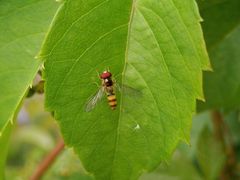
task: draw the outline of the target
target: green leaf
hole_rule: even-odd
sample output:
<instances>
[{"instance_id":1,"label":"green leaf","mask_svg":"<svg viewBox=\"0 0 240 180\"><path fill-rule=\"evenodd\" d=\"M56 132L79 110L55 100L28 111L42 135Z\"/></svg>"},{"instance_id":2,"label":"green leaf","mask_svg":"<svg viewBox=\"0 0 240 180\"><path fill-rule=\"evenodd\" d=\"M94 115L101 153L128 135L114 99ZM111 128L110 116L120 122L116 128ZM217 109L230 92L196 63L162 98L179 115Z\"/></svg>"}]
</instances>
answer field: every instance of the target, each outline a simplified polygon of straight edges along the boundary
<instances>
[{"instance_id":1,"label":"green leaf","mask_svg":"<svg viewBox=\"0 0 240 180\"><path fill-rule=\"evenodd\" d=\"M52 16L56 9L56 3L46 0L23 0L19 1L15 0L0 1L0 79L0 138L0 179L3 179L4 162L5 162L9 137L11 133L12 125L14 117L26 92L31 84L40 64L40 60L34 60L34 57L39 49L41 41L43 38L47 27L50 22Z\"/></svg>"},{"instance_id":2,"label":"green leaf","mask_svg":"<svg viewBox=\"0 0 240 180\"><path fill-rule=\"evenodd\" d=\"M213 68L213 72L208 72L204 73L204 90L206 99L206 103L200 102L198 104L198 110L205 110L211 108L224 108L229 109L236 108L240 106L240 64L240 54L239 50L240 36L240 0L230 0L226 1L220 0L210 0L208 1L199 1L202 16L204 20L203 25L204 34L206 40L210 58L212 63Z\"/></svg>"},{"instance_id":3,"label":"green leaf","mask_svg":"<svg viewBox=\"0 0 240 180\"><path fill-rule=\"evenodd\" d=\"M207 126L202 132L200 137L199 138L198 142L197 159L204 176L204 179L210 180L215 179L217 179L223 167L226 160L226 158L223 146L219 140L215 138L214 138L213 134L209 129Z\"/></svg>"},{"instance_id":4,"label":"green leaf","mask_svg":"<svg viewBox=\"0 0 240 180\"><path fill-rule=\"evenodd\" d=\"M1 84L0 89L0 128L0 133L10 120L12 120L14 113L27 90L32 83L33 80L41 62L38 60L33 60L39 50L41 41L43 38L52 16L56 9L56 3L48 0L24 0L18 1L14 0L0 1L0 76L0 80Z\"/></svg>"},{"instance_id":5,"label":"green leaf","mask_svg":"<svg viewBox=\"0 0 240 180\"><path fill-rule=\"evenodd\" d=\"M94 174L97 179L136 179L145 171L149 171L156 167L160 162L169 158L180 139L188 142L192 115L195 110L195 98L203 99L202 86L202 69L209 69L208 57L206 51L199 22L200 18L195 1L191 0L180 1L176 0L143 0L139 1L119 0L102 0L80 1L67 0L61 6L39 56L45 60L46 98L46 107L51 111L55 111L55 117L59 122L66 144L74 148L80 157L87 171ZM101 83L97 74L96 69L100 73L108 68L112 71L117 83L126 85L139 92L135 95L124 88L121 93L117 92L118 106L116 110L112 111L105 100L101 101L93 111L85 112L85 106L90 96L96 92L98 88L94 82Z\"/></svg>"}]
</instances>

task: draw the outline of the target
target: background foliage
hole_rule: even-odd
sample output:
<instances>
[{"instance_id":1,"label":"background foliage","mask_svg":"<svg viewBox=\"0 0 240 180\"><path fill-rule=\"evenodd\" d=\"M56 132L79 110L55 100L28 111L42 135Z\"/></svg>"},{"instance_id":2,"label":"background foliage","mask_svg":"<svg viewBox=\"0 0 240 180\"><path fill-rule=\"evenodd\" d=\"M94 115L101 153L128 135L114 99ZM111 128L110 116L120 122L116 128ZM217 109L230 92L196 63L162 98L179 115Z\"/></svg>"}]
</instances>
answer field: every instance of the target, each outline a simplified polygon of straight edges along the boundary
<instances>
[{"instance_id":1,"label":"background foliage","mask_svg":"<svg viewBox=\"0 0 240 180\"><path fill-rule=\"evenodd\" d=\"M140 179L189 179L239 178L240 174L239 161L240 156L239 111L239 81L240 76L239 73L239 53L238 48L240 33L239 25L240 15L239 9L240 3L238 0L212 0L204 1L198 0L201 14L204 20L202 24L205 38L209 54L214 72L208 72L204 73L204 90L206 99L206 103L199 102L198 105L199 114L194 117L191 138L191 146L180 144L169 162L161 164L154 172L143 175ZM16 109L25 93L26 88L31 83L32 79L38 68L39 64L35 61L35 65L29 63L29 67L33 65L36 69L23 67L28 71L33 70L32 74L26 73L26 78L22 76L22 72L12 72L7 69L11 61L16 61L15 65L26 64L26 62L32 62L31 57L35 56L46 29L57 7L54 3L49 3L49 1L37 1L32 1L28 6L21 8L22 0L19 5L12 1L4 2L0 2L0 11L2 16L0 23L2 34L6 32L12 33L0 37L3 44L0 48L0 78L4 85L8 83L6 87L2 85L1 90L2 94L0 104L1 123L3 128L3 119L10 121L15 114L4 110L8 107L2 105L8 97L4 93L7 87L13 87L12 83L24 81L23 88L17 85L18 93L12 89L13 94L17 100L12 105ZM43 96L36 95L24 101L23 106L17 118L17 125L13 132L10 143L9 153L6 169L6 179L26 179L30 177L42 159L56 144L60 136L58 131L59 127L55 124L51 115L43 111ZM93 179L83 168L81 163L71 149L66 149L60 156L52 167L45 176L44 179ZM4 136L1 136L0 143L1 147L6 146L11 129L7 128L8 132L4 132ZM0 169L3 165L7 148L0 148ZM25 37L24 33L38 33L39 29L41 34L34 36L34 38ZM18 11L13 10L9 12L7 7L11 7L11 2ZM6 78L8 73L13 73L12 77L14 81ZM17 27L25 28L25 31L18 31ZM23 16L21 22L16 20L19 16ZM28 13L34 14L29 20ZM36 12L35 8L37 8L41 16ZM10 122L6 125L11 127ZM10 40L14 42L8 44ZM20 25L12 26L17 23ZM4 18L7 14L8 18ZM18 69L19 66L14 66ZM37 18L39 22L35 21Z\"/></svg>"},{"instance_id":2,"label":"background foliage","mask_svg":"<svg viewBox=\"0 0 240 180\"><path fill-rule=\"evenodd\" d=\"M221 108L229 109L230 110L239 108L239 104L240 100L239 98L240 90L239 86L240 80L239 72L240 66L238 46L239 42L240 34L240 10L239 12L240 5L240 1L236 0L224 1L226 0L211 0L207 1L199 1L199 5L202 17L203 17L204 21L202 24L203 29L208 51L214 71L214 73L208 72L204 72L204 90L206 99L206 103L198 103L199 110L204 110L208 109Z\"/></svg>"}]
</instances>

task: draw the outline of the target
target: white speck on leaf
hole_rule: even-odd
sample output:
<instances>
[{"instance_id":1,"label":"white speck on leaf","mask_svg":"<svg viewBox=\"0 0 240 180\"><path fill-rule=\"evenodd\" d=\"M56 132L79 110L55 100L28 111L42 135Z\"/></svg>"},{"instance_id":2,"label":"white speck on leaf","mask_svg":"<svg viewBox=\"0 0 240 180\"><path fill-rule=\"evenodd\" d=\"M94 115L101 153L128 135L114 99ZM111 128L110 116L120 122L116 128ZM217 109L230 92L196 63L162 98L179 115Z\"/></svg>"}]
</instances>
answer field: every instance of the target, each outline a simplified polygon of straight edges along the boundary
<instances>
[{"instance_id":1,"label":"white speck on leaf","mask_svg":"<svg viewBox=\"0 0 240 180\"><path fill-rule=\"evenodd\" d=\"M134 130L136 130L140 129L140 127L138 123L134 128Z\"/></svg>"}]
</instances>

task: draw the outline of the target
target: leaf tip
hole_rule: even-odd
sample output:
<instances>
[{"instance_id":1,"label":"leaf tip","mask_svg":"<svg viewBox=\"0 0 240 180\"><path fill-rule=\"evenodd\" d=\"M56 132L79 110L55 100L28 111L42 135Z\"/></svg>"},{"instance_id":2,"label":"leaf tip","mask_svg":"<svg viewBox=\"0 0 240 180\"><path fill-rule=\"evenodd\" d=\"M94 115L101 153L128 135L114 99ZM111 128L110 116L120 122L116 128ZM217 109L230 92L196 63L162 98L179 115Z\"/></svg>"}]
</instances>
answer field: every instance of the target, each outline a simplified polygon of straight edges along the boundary
<instances>
[{"instance_id":1,"label":"leaf tip","mask_svg":"<svg viewBox=\"0 0 240 180\"><path fill-rule=\"evenodd\" d=\"M202 96L198 96L197 99L198 100L202 101L203 102L207 101L205 99L204 93Z\"/></svg>"},{"instance_id":2,"label":"leaf tip","mask_svg":"<svg viewBox=\"0 0 240 180\"><path fill-rule=\"evenodd\" d=\"M40 52L34 57L37 61L38 60L44 61L45 57L43 56L41 52Z\"/></svg>"},{"instance_id":3,"label":"leaf tip","mask_svg":"<svg viewBox=\"0 0 240 180\"><path fill-rule=\"evenodd\" d=\"M213 71L213 68L210 60L209 59L211 58L208 58L208 60L206 64L206 66L205 64L202 68L203 71Z\"/></svg>"},{"instance_id":4,"label":"leaf tip","mask_svg":"<svg viewBox=\"0 0 240 180\"><path fill-rule=\"evenodd\" d=\"M43 63L41 69L44 70L45 70L45 65Z\"/></svg>"},{"instance_id":5,"label":"leaf tip","mask_svg":"<svg viewBox=\"0 0 240 180\"><path fill-rule=\"evenodd\" d=\"M211 64L209 64L208 69L207 67L206 71L214 72L214 70Z\"/></svg>"}]
</instances>

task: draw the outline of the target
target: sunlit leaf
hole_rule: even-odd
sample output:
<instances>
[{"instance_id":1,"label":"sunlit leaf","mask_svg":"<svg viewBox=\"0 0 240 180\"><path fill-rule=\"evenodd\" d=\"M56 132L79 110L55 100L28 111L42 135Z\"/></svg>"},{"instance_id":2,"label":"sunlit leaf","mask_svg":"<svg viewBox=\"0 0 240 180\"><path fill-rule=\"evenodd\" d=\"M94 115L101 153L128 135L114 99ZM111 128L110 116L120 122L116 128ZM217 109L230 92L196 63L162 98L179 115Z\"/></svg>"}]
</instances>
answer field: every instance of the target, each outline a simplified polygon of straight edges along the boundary
<instances>
[{"instance_id":1,"label":"sunlit leaf","mask_svg":"<svg viewBox=\"0 0 240 180\"><path fill-rule=\"evenodd\" d=\"M57 15L39 56L45 60L46 98L46 106L49 110L54 111L55 117L59 122L66 144L73 147L80 157L87 171L94 174L97 179L136 179L142 172L151 170L164 160L168 159L180 140L188 141L192 116L195 110L195 98L203 99L202 86L202 69L209 69L208 57L206 51L199 22L200 18L195 1L191 0L180 1L176 0L143 0L135 1L123 0L119 1L113 0L68 0L63 3ZM133 96L125 91L117 93L118 107L114 112L109 108L106 98L102 101L90 112L85 111L86 103L91 95L95 93L98 89L96 82L102 85L96 71L100 73L109 68L119 84L128 86L141 92L139 96Z\"/></svg>"}]
</instances>

